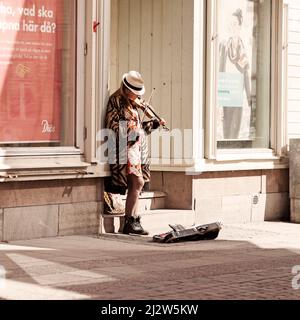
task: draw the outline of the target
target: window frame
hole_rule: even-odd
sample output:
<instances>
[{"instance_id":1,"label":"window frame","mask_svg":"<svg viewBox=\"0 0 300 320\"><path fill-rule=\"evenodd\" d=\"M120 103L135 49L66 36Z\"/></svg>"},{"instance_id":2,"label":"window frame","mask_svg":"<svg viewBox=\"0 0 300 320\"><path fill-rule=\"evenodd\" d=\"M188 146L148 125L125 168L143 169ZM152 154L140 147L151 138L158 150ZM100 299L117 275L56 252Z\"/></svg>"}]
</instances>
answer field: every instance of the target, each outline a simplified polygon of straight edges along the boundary
<instances>
[{"instance_id":1,"label":"window frame","mask_svg":"<svg viewBox=\"0 0 300 320\"><path fill-rule=\"evenodd\" d=\"M30 163L33 158L40 159L41 163L40 167L48 168L54 166L56 162L58 166L73 167L78 165L78 167L87 165L83 162L85 151L84 130L85 108L85 79L86 75L85 56L84 51L86 39L85 21L86 15L86 6L84 1L77 0L77 10L76 37L77 41L76 56L76 92L74 109L75 107L75 130L74 134L75 140L74 146L56 147L0 147L0 170L11 169L20 169L35 168ZM59 165L56 160L60 158Z\"/></svg>"},{"instance_id":2,"label":"window frame","mask_svg":"<svg viewBox=\"0 0 300 320\"><path fill-rule=\"evenodd\" d=\"M205 159L210 160L222 161L237 160L257 160L266 159L275 160L286 155L285 151L288 143L287 138L287 125L286 121L287 113L287 107L285 98L286 92L285 70L286 62L286 28L284 27L286 23L286 14L284 10L283 0L272 0L271 41L271 80L270 131L270 148L262 149L239 149L217 150L217 120L216 103L217 97L216 64L218 52L217 40L218 36L217 31L217 0L206 1L207 11L207 20L206 63L207 67L206 74L206 81L207 85L206 90L205 129Z\"/></svg>"}]
</instances>

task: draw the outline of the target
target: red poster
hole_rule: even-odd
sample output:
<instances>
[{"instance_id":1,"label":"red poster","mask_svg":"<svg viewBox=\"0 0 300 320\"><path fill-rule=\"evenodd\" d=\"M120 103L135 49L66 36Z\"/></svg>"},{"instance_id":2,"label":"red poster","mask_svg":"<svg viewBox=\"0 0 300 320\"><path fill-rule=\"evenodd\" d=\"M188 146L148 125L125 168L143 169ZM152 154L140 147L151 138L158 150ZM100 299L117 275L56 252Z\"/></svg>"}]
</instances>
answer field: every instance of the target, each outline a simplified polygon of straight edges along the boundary
<instances>
[{"instance_id":1,"label":"red poster","mask_svg":"<svg viewBox=\"0 0 300 320\"><path fill-rule=\"evenodd\" d=\"M62 65L61 60L62 53L63 0L0 0L0 143L30 142L34 143L41 142L60 142L61 118Z\"/></svg>"}]
</instances>

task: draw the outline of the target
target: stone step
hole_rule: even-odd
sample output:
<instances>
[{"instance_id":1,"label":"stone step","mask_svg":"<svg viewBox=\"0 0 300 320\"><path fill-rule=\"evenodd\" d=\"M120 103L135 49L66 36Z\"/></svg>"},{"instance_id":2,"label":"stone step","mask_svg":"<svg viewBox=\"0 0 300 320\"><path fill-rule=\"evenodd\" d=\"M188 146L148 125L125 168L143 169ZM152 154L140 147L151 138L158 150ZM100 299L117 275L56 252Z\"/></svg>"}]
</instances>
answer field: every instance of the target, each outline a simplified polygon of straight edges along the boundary
<instances>
[{"instance_id":1,"label":"stone step","mask_svg":"<svg viewBox=\"0 0 300 320\"><path fill-rule=\"evenodd\" d=\"M140 195L139 206L139 211L142 213L152 210L163 209L165 208L165 200L167 196L167 194L163 192L157 191L146 191L148 192L143 192L141 196ZM124 203L125 205L127 195L123 196L122 197Z\"/></svg>"},{"instance_id":2,"label":"stone step","mask_svg":"<svg viewBox=\"0 0 300 320\"><path fill-rule=\"evenodd\" d=\"M139 211L141 216L153 210L161 210L165 208L165 201L167 194L163 192L157 191L146 191L141 194L139 202ZM100 226L99 233L101 234L118 232L120 229L122 230L124 222L124 215L114 215L114 216L102 214L100 220ZM121 196L125 206L125 204L127 195L123 195L125 196Z\"/></svg>"},{"instance_id":3,"label":"stone step","mask_svg":"<svg viewBox=\"0 0 300 320\"><path fill-rule=\"evenodd\" d=\"M145 230L149 231L150 235L153 235L166 232L171 230L168 224L180 224L187 227L195 224L195 220L196 216L194 210L169 210L166 209L162 210L155 210L142 214L142 225Z\"/></svg>"},{"instance_id":4,"label":"stone step","mask_svg":"<svg viewBox=\"0 0 300 320\"><path fill-rule=\"evenodd\" d=\"M165 209L161 210L156 210L146 211L141 214L142 220L141 220L143 228L148 231L150 236L157 234L166 232L170 230L169 224L180 224L187 227L196 224L196 219L195 212L191 210L170 210ZM124 216L112 216L102 215L101 220L99 233L100 235L107 234L115 234L119 233L122 229L124 224Z\"/></svg>"}]
</instances>

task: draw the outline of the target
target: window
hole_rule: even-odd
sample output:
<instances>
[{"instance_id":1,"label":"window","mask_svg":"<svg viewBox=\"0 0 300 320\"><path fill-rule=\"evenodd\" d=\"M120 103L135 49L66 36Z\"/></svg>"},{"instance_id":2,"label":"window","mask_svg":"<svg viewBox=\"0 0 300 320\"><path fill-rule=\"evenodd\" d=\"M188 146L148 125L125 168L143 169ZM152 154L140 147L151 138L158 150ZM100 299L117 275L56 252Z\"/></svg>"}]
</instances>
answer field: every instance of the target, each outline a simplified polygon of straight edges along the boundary
<instances>
[{"instance_id":1,"label":"window","mask_svg":"<svg viewBox=\"0 0 300 320\"><path fill-rule=\"evenodd\" d=\"M76 51L77 13L76 0L46 0L42 1L36 0L25 1L15 0L5 0L0 2L0 138L0 147L54 147L75 146L76 102Z\"/></svg>"},{"instance_id":2,"label":"window","mask_svg":"<svg viewBox=\"0 0 300 320\"><path fill-rule=\"evenodd\" d=\"M285 132L286 104L283 98L285 94L285 85L284 70L286 45L285 45L283 5L283 0L234 0L230 1L222 0L207 1L207 42L206 71L205 158L212 160L233 160L268 159L273 160L285 155L286 145Z\"/></svg>"},{"instance_id":3,"label":"window","mask_svg":"<svg viewBox=\"0 0 300 320\"><path fill-rule=\"evenodd\" d=\"M270 97L271 89L271 0L260 1L256 0L217 0L217 28L219 53L217 57L217 145L217 149L270 148L270 121L271 101Z\"/></svg>"}]
</instances>

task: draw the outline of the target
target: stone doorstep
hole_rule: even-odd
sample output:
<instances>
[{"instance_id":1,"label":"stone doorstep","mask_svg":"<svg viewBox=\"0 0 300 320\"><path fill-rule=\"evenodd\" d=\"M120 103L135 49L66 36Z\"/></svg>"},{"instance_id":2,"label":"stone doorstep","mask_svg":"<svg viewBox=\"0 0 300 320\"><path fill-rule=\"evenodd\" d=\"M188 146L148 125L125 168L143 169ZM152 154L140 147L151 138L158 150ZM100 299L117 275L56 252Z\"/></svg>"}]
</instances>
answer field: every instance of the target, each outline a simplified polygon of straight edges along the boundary
<instances>
[{"instance_id":1,"label":"stone doorstep","mask_svg":"<svg viewBox=\"0 0 300 320\"><path fill-rule=\"evenodd\" d=\"M146 212L141 213L142 220L141 220L143 228L149 232L150 236L157 234L166 232L170 230L169 224L181 224L184 226L192 226L195 222L195 212L191 210L171 210L164 209L160 210L153 210ZM111 215L102 215L101 220L99 232L100 235L107 234L119 234L123 228L124 222L124 215L109 216Z\"/></svg>"},{"instance_id":2,"label":"stone doorstep","mask_svg":"<svg viewBox=\"0 0 300 320\"><path fill-rule=\"evenodd\" d=\"M165 203L167 195L167 194L163 192L154 191L152 192L143 192L139 199L140 199L139 204L139 210L141 213L150 211L151 210L164 209L165 207ZM126 199L126 195L122 197L125 206Z\"/></svg>"},{"instance_id":3,"label":"stone doorstep","mask_svg":"<svg viewBox=\"0 0 300 320\"><path fill-rule=\"evenodd\" d=\"M148 199L161 198L166 198L167 196L168 195L164 192L158 191L146 191L148 192L143 192L140 197L140 200ZM123 201L126 201L126 195L122 196L121 196Z\"/></svg>"},{"instance_id":4,"label":"stone doorstep","mask_svg":"<svg viewBox=\"0 0 300 320\"><path fill-rule=\"evenodd\" d=\"M140 207L139 211L141 216L147 215L154 210L161 210L165 208L165 201L167 194L163 192L157 191L148 191L142 193L140 197L139 207ZM99 232L101 234L113 234L123 229L124 221L124 215L108 215L102 214L101 217ZM122 196L124 204L126 200L126 195Z\"/></svg>"},{"instance_id":5,"label":"stone doorstep","mask_svg":"<svg viewBox=\"0 0 300 320\"><path fill-rule=\"evenodd\" d=\"M139 243L142 241L146 243L150 242L155 243L153 242L152 242L153 236L149 235L148 236L136 235L125 235L121 233L103 233L105 234L100 234L96 237L99 239L117 240L135 242Z\"/></svg>"}]
</instances>

